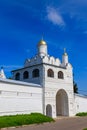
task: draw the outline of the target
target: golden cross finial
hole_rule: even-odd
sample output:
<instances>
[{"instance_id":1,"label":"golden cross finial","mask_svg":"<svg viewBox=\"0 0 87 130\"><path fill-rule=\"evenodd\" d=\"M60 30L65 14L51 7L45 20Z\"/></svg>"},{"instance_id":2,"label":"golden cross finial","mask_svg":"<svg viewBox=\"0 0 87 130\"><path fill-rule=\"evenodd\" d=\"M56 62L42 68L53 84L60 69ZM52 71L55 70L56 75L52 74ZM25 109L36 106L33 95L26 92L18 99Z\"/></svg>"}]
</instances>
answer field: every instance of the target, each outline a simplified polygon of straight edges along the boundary
<instances>
[{"instance_id":1,"label":"golden cross finial","mask_svg":"<svg viewBox=\"0 0 87 130\"><path fill-rule=\"evenodd\" d=\"M43 34L41 39L43 40Z\"/></svg>"},{"instance_id":2,"label":"golden cross finial","mask_svg":"<svg viewBox=\"0 0 87 130\"><path fill-rule=\"evenodd\" d=\"M64 48L64 55L67 55L66 50L66 48Z\"/></svg>"},{"instance_id":3,"label":"golden cross finial","mask_svg":"<svg viewBox=\"0 0 87 130\"><path fill-rule=\"evenodd\" d=\"M64 53L66 53L66 48L64 48Z\"/></svg>"}]
</instances>

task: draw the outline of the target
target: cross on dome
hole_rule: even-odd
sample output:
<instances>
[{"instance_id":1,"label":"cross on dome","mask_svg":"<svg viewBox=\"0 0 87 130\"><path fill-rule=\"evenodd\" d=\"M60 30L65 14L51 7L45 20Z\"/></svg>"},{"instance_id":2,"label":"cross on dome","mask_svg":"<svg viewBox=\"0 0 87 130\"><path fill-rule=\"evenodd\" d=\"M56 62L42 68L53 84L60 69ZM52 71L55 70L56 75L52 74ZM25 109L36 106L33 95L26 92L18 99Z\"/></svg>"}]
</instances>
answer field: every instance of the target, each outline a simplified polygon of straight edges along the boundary
<instances>
[{"instance_id":1,"label":"cross on dome","mask_svg":"<svg viewBox=\"0 0 87 130\"><path fill-rule=\"evenodd\" d=\"M67 56L66 49L65 47L64 49L64 54L63 55Z\"/></svg>"}]
</instances>

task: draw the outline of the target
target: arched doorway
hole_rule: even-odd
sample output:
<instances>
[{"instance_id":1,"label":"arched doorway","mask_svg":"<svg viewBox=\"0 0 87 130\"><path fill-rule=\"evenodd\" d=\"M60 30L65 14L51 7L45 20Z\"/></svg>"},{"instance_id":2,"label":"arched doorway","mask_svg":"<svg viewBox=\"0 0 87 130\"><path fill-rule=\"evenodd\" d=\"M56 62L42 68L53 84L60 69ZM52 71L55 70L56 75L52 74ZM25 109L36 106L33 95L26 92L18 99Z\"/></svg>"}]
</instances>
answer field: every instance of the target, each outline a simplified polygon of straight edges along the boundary
<instances>
[{"instance_id":1,"label":"arched doorway","mask_svg":"<svg viewBox=\"0 0 87 130\"><path fill-rule=\"evenodd\" d=\"M62 89L58 91L56 97L56 116L69 116L69 112L68 101L68 96L65 90Z\"/></svg>"},{"instance_id":2,"label":"arched doorway","mask_svg":"<svg viewBox=\"0 0 87 130\"><path fill-rule=\"evenodd\" d=\"M46 115L50 117L52 117L52 107L49 103L46 107Z\"/></svg>"}]
</instances>

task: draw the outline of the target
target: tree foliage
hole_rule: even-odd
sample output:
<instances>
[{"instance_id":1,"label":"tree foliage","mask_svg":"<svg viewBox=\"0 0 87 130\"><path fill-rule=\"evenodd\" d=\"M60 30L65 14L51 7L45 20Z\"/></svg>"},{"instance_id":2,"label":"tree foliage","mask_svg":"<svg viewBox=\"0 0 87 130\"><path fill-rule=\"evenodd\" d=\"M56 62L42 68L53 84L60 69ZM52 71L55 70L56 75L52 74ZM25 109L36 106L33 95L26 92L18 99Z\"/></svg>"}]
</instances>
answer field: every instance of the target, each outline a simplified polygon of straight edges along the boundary
<instances>
[{"instance_id":1,"label":"tree foliage","mask_svg":"<svg viewBox=\"0 0 87 130\"><path fill-rule=\"evenodd\" d=\"M77 82L76 84L74 80L73 83L74 94L75 93L79 94L78 93L78 89Z\"/></svg>"}]
</instances>

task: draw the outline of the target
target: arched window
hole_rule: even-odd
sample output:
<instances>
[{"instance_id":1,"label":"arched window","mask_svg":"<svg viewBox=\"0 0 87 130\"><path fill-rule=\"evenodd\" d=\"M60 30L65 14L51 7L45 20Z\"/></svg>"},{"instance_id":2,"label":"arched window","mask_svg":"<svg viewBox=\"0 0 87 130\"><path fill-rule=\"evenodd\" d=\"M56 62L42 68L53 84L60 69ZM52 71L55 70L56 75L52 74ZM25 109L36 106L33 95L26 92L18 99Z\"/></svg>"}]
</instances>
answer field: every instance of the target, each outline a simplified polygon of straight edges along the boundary
<instances>
[{"instance_id":1,"label":"arched window","mask_svg":"<svg viewBox=\"0 0 87 130\"><path fill-rule=\"evenodd\" d=\"M47 73L48 77L54 77L54 73L52 69L48 69Z\"/></svg>"},{"instance_id":2,"label":"arched window","mask_svg":"<svg viewBox=\"0 0 87 130\"><path fill-rule=\"evenodd\" d=\"M15 80L20 80L20 73L18 73L20 72L16 73L15 78Z\"/></svg>"},{"instance_id":3,"label":"arched window","mask_svg":"<svg viewBox=\"0 0 87 130\"><path fill-rule=\"evenodd\" d=\"M28 71L25 71L23 74L23 79L28 79L29 78L29 74Z\"/></svg>"},{"instance_id":4,"label":"arched window","mask_svg":"<svg viewBox=\"0 0 87 130\"><path fill-rule=\"evenodd\" d=\"M64 79L64 76L62 71L59 71L58 74L58 78L60 79Z\"/></svg>"},{"instance_id":5,"label":"arched window","mask_svg":"<svg viewBox=\"0 0 87 130\"><path fill-rule=\"evenodd\" d=\"M35 77L39 77L39 69L34 69L32 73L32 77L35 78Z\"/></svg>"}]
</instances>

